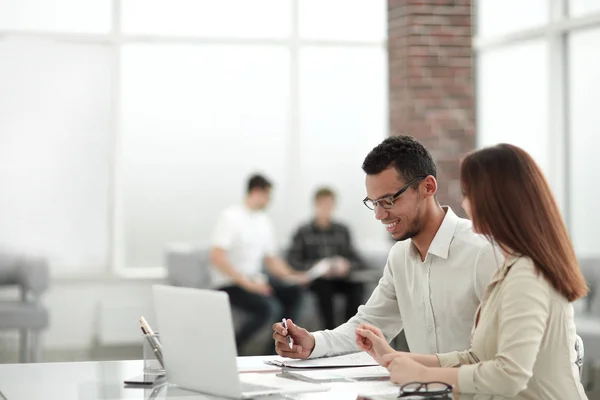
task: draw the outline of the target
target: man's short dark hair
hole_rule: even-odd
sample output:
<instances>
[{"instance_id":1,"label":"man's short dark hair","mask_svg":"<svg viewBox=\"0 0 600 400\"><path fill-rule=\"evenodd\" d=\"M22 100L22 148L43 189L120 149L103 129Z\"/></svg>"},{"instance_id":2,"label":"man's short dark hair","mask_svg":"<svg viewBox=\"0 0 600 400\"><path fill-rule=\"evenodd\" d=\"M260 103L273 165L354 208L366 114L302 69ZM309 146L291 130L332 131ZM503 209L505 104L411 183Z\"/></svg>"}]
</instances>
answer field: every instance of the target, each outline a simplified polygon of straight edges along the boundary
<instances>
[{"instance_id":1,"label":"man's short dark hair","mask_svg":"<svg viewBox=\"0 0 600 400\"><path fill-rule=\"evenodd\" d=\"M335 194L333 190L327 187L320 187L315 193L314 198L315 202L321 198L328 197L335 199Z\"/></svg>"},{"instance_id":2,"label":"man's short dark hair","mask_svg":"<svg viewBox=\"0 0 600 400\"><path fill-rule=\"evenodd\" d=\"M369 175L374 175L379 173L390 167L394 167L402 180L409 182L418 177L422 177L430 175L436 178L436 166L431 155L421 142L410 136L393 136L387 138L381 143L370 151L363 163L362 168L365 173Z\"/></svg>"},{"instance_id":3,"label":"man's short dark hair","mask_svg":"<svg viewBox=\"0 0 600 400\"><path fill-rule=\"evenodd\" d=\"M272 183L263 176L261 175L255 174L250 177L248 181L247 189L247 193L250 193L253 189L267 190L272 188Z\"/></svg>"}]
</instances>

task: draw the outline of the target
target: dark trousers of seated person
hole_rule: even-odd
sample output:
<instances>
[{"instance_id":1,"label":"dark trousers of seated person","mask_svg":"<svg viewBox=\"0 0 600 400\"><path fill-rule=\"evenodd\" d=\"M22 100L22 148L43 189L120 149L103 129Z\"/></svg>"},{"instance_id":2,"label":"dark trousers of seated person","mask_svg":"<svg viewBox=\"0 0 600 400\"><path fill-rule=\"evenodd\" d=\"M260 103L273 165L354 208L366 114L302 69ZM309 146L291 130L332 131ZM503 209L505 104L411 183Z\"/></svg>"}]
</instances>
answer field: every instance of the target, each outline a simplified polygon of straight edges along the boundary
<instances>
[{"instance_id":1,"label":"dark trousers of seated person","mask_svg":"<svg viewBox=\"0 0 600 400\"><path fill-rule=\"evenodd\" d=\"M246 316L242 325L235 334L236 342L239 356L242 348L255 334L266 326L270 326L285 317L294 320L297 318L302 298L302 288L296 285L290 285L277 281L271 280L270 284L273 289L271 296L265 296L250 292L238 286L230 286L222 288L221 290L228 293L231 305L244 311ZM271 338L267 343L267 347L263 350L262 354L275 354L275 345Z\"/></svg>"},{"instance_id":2,"label":"dark trousers of seated person","mask_svg":"<svg viewBox=\"0 0 600 400\"><path fill-rule=\"evenodd\" d=\"M362 283L352 282L345 279L317 279L311 284L310 288L316 295L318 300L322 321L325 329L333 329L342 323L346 321L355 315L358 307L362 304L364 291ZM334 296L338 293L342 294L345 301L345 320L336 323L335 319Z\"/></svg>"}]
</instances>

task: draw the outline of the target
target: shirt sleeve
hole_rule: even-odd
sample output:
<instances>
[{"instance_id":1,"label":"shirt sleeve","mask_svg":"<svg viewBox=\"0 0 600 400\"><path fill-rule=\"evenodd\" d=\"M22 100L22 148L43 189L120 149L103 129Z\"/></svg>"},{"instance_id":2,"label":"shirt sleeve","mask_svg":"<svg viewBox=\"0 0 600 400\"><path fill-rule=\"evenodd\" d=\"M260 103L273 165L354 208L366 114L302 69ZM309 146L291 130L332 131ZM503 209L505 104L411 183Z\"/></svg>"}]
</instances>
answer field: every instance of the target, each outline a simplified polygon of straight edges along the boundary
<instances>
[{"instance_id":1,"label":"shirt sleeve","mask_svg":"<svg viewBox=\"0 0 600 400\"><path fill-rule=\"evenodd\" d=\"M527 384L533 373L533 369L546 328L549 315L550 293L550 287L543 277L537 275L532 265L523 265L519 268L515 265L509 272L501 285L498 313L499 322L498 343L498 349L495 358L470 365L464 365L460 367L458 377L459 388L462 393L480 393L500 395L506 397L513 397L526 388Z\"/></svg>"},{"instance_id":2,"label":"shirt sleeve","mask_svg":"<svg viewBox=\"0 0 600 400\"><path fill-rule=\"evenodd\" d=\"M278 255L277 246L275 236L275 230L272 222L270 218L265 214L265 246L264 251L265 257L274 257Z\"/></svg>"},{"instance_id":3,"label":"shirt sleeve","mask_svg":"<svg viewBox=\"0 0 600 400\"><path fill-rule=\"evenodd\" d=\"M391 254L387 262L381 279L366 304L359 307L357 314L347 322L332 330L314 332L315 346L310 358L335 355L359 350L355 342L355 330L360 323L372 324L380 329L389 342L400 332L403 326L394 285L393 269L390 264Z\"/></svg>"},{"instance_id":4,"label":"shirt sleeve","mask_svg":"<svg viewBox=\"0 0 600 400\"><path fill-rule=\"evenodd\" d=\"M231 247L235 238L236 232L236 225L234 220L227 212L223 212L220 216L214 229L212 234L211 241L211 246L221 248L228 251Z\"/></svg>"},{"instance_id":5,"label":"shirt sleeve","mask_svg":"<svg viewBox=\"0 0 600 400\"><path fill-rule=\"evenodd\" d=\"M446 353L440 354L436 354L440 363L440 367L447 368L458 367L462 365L474 364L479 362L479 359L469 349L464 351L457 351Z\"/></svg>"},{"instance_id":6,"label":"shirt sleeve","mask_svg":"<svg viewBox=\"0 0 600 400\"><path fill-rule=\"evenodd\" d=\"M476 262L474 283L475 287L475 292L479 300L481 301L483 296L484 291L491 281L493 276L498 270L503 261L503 257L497 249L490 242L483 247L478 255Z\"/></svg>"}]
</instances>

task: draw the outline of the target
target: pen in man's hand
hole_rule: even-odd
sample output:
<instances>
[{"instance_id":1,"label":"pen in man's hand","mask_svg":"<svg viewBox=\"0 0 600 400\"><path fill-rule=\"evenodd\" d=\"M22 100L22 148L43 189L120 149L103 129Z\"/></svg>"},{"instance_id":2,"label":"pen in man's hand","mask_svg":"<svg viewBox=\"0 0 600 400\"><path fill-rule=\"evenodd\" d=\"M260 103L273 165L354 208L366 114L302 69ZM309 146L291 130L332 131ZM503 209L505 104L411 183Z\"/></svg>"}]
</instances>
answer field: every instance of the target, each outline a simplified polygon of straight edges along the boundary
<instances>
[{"instance_id":1,"label":"pen in man's hand","mask_svg":"<svg viewBox=\"0 0 600 400\"><path fill-rule=\"evenodd\" d=\"M290 349L293 349L293 340L290 335L289 332L287 325L286 319L284 317L282 320L283 326L286 330L287 332L286 339Z\"/></svg>"}]
</instances>

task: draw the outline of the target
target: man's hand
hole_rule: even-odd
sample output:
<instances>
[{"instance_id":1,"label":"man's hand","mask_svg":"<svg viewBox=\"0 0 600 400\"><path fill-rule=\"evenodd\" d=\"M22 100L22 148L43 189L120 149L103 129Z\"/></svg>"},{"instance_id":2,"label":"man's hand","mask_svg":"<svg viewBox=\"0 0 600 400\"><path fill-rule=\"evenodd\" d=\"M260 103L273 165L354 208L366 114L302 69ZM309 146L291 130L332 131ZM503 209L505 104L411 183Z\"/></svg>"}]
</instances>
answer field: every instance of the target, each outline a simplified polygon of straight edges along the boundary
<instances>
[{"instance_id":1,"label":"man's hand","mask_svg":"<svg viewBox=\"0 0 600 400\"><path fill-rule=\"evenodd\" d=\"M374 326L366 324L359 324L355 332L355 337L356 343L361 350L366 351L382 366L388 366L383 364L383 356L394 353L396 352L388 343L385 338L380 329Z\"/></svg>"},{"instance_id":2,"label":"man's hand","mask_svg":"<svg viewBox=\"0 0 600 400\"><path fill-rule=\"evenodd\" d=\"M285 280L290 283L296 284L302 286L307 286L311 281L311 279L306 272L295 272L287 277Z\"/></svg>"},{"instance_id":3,"label":"man's hand","mask_svg":"<svg viewBox=\"0 0 600 400\"><path fill-rule=\"evenodd\" d=\"M305 359L309 357L315 346L315 338L305 329L295 325L291 319L287 319L286 324L287 322L288 329L287 331L281 322L275 323L273 326L273 338L275 341L275 348L278 355L285 357L299 359ZM288 330L290 335L293 340L293 345L291 350L285 336L288 334Z\"/></svg>"},{"instance_id":4,"label":"man's hand","mask_svg":"<svg viewBox=\"0 0 600 400\"><path fill-rule=\"evenodd\" d=\"M265 282L260 282L249 280L245 280L241 285L242 288L249 292L264 296L268 296L272 294L272 290L273 290L271 286Z\"/></svg>"},{"instance_id":5,"label":"man's hand","mask_svg":"<svg viewBox=\"0 0 600 400\"><path fill-rule=\"evenodd\" d=\"M334 259L332 271L334 276L339 277L346 277L349 273L351 265L349 261L345 258L341 257L337 257Z\"/></svg>"}]
</instances>

